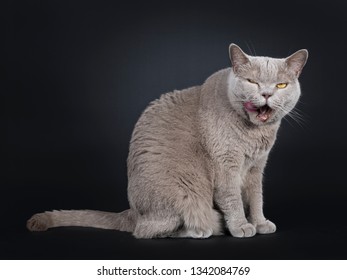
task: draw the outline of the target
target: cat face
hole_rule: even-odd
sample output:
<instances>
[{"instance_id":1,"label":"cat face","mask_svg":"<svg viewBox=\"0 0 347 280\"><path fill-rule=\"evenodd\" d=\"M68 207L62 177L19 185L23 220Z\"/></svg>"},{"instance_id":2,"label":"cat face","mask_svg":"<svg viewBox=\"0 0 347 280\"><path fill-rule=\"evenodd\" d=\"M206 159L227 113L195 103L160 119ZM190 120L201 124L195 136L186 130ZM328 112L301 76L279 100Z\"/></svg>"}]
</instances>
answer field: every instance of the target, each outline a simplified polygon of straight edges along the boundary
<instances>
[{"instance_id":1,"label":"cat face","mask_svg":"<svg viewBox=\"0 0 347 280\"><path fill-rule=\"evenodd\" d=\"M229 79L228 96L232 106L240 115L257 125L269 124L278 121L291 111L296 104L300 96L300 87L298 78L307 60L308 54L307 50L300 50L288 57L283 59L279 59L266 57L256 57L246 55L236 44L231 44L229 49L232 68Z\"/></svg>"}]
</instances>

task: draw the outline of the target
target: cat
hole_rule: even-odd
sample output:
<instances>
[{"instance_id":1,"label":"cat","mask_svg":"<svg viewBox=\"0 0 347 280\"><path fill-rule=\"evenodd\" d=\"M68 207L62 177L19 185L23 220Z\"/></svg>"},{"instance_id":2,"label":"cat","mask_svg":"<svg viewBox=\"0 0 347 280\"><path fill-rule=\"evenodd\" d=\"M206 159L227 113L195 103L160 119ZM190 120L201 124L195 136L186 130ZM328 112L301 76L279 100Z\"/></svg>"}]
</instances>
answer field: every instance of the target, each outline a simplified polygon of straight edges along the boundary
<instances>
[{"instance_id":1,"label":"cat","mask_svg":"<svg viewBox=\"0 0 347 280\"><path fill-rule=\"evenodd\" d=\"M294 108L300 96L299 76L308 58L308 51L304 49L298 51L286 58L282 59L247 55L237 44L231 44L229 48L231 67L217 72L208 78L202 85L164 94L158 99L152 102L142 114L135 126L131 139L127 163L128 167L128 197L131 208L120 213L113 213L89 210L66 210L47 212L36 214L27 221L27 228L32 231L43 231L53 227L68 226L84 226L132 232L136 238L154 238L175 237L204 238L229 232L234 237L253 237L256 233L269 234L276 231L276 225L264 217L263 211L262 184L263 171L270 151L275 141L277 132L282 118Z\"/></svg>"}]
</instances>

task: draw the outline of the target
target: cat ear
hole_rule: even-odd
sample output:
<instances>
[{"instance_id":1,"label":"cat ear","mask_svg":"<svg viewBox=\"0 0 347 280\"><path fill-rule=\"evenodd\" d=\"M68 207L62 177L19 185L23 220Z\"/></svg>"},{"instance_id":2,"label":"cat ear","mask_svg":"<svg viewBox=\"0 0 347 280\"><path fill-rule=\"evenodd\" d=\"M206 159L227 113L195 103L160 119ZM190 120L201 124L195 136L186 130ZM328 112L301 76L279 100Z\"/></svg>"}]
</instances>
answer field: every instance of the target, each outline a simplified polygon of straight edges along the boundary
<instances>
[{"instance_id":1,"label":"cat ear","mask_svg":"<svg viewBox=\"0 0 347 280\"><path fill-rule=\"evenodd\" d=\"M249 60L248 56L244 53L240 47L235 44L231 43L229 47L229 55L233 69L236 73L239 67L240 66L249 62Z\"/></svg>"},{"instance_id":2,"label":"cat ear","mask_svg":"<svg viewBox=\"0 0 347 280\"><path fill-rule=\"evenodd\" d=\"M303 68L306 63L308 56L308 51L305 49L301 49L285 59L285 61L289 69L293 71L296 75L298 78Z\"/></svg>"}]
</instances>

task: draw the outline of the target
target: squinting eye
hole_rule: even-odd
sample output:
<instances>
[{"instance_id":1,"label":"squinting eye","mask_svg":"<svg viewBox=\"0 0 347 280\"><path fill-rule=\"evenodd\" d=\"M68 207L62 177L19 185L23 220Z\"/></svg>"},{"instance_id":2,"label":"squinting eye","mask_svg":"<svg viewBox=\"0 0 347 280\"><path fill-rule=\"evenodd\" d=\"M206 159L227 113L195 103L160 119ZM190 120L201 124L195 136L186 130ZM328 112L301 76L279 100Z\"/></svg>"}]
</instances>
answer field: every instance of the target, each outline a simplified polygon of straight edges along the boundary
<instances>
[{"instance_id":1,"label":"squinting eye","mask_svg":"<svg viewBox=\"0 0 347 280\"><path fill-rule=\"evenodd\" d=\"M276 85L277 88L282 89L287 87L287 83L280 83Z\"/></svg>"},{"instance_id":2,"label":"squinting eye","mask_svg":"<svg viewBox=\"0 0 347 280\"><path fill-rule=\"evenodd\" d=\"M249 79L247 79L248 82L254 84L259 84L253 80Z\"/></svg>"}]
</instances>

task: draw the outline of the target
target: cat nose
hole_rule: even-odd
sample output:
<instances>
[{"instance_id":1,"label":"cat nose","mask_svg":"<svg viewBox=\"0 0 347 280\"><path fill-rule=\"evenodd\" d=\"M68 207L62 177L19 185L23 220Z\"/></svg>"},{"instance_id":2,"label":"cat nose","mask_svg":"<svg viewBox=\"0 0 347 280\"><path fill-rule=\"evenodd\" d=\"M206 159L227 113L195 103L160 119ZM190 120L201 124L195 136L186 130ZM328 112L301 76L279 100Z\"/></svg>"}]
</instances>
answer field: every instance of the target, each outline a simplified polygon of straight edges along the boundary
<instances>
[{"instance_id":1,"label":"cat nose","mask_svg":"<svg viewBox=\"0 0 347 280\"><path fill-rule=\"evenodd\" d=\"M262 95L266 100L273 95L270 93L263 93Z\"/></svg>"}]
</instances>

